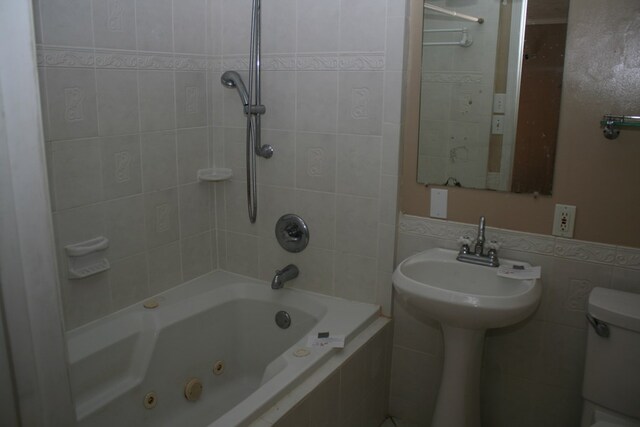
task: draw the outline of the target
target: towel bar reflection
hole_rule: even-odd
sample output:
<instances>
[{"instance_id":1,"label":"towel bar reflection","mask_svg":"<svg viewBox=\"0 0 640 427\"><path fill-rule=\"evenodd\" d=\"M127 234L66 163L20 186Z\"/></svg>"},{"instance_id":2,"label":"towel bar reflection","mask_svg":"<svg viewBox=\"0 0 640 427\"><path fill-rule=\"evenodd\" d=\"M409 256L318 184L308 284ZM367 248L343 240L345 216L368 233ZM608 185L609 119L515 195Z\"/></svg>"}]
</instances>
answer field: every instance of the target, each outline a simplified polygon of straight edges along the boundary
<instances>
[{"instance_id":1,"label":"towel bar reflection","mask_svg":"<svg viewBox=\"0 0 640 427\"><path fill-rule=\"evenodd\" d=\"M603 132L604 136L608 139L615 139L619 136L620 132L619 127L633 127L640 128L640 116L638 115L629 116L615 115L604 115L600 123L603 128Z\"/></svg>"},{"instance_id":2,"label":"towel bar reflection","mask_svg":"<svg viewBox=\"0 0 640 427\"><path fill-rule=\"evenodd\" d=\"M425 9L437 12L443 14L459 18L465 20L481 24L484 22L483 18L476 17L469 15L463 14L456 11L437 6L426 2L423 5Z\"/></svg>"},{"instance_id":3,"label":"towel bar reflection","mask_svg":"<svg viewBox=\"0 0 640 427\"><path fill-rule=\"evenodd\" d=\"M468 47L472 45L473 41L469 33L467 28L440 29L424 30L423 33L438 33L459 32L461 33L461 37L460 41L440 42L423 42L422 45L425 46L446 46L455 45L463 47Z\"/></svg>"}]
</instances>

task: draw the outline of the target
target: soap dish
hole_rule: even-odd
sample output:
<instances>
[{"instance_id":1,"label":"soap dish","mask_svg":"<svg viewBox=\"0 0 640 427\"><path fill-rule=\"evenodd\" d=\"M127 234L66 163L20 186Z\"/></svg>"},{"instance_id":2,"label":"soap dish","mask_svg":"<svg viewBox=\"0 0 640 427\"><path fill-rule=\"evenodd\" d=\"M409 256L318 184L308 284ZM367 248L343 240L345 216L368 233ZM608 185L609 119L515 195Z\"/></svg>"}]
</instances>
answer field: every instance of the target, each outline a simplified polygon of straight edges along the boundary
<instances>
[{"instance_id":1,"label":"soap dish","mask_svg":"<svg viewBox=\"0 0 640 427\"><path fill-rule=\"evenodd\" d=\"M206 169L201 169L197 171L198 180L208 182L217 182L226 180L230 179L233 175L232 170L228 168L208 168Z\"/></svg>"}]
</instances>

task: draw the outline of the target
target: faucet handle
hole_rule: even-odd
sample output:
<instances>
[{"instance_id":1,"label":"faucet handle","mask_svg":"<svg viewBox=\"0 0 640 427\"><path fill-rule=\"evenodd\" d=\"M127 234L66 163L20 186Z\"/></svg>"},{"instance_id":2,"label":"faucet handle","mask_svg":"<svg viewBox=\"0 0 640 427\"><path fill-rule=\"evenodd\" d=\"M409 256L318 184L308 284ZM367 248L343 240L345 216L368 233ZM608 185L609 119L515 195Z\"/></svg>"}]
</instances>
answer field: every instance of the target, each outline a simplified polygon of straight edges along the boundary
<instances>
[{"instance_id":1,"label":"faucet handle","mask_svg":"<svg viewBox=\"0 0 640 427\"><path fill-rule=\"evenodd\" d=\"M501 247L501 243L496 240L490 240L486 245L486 246L489 250L493 250L496 251Z\"/></svg>"},{"instance_id":2,"label":"faucet handle","mask_svg":"<svg viewBox=\"0 0 640 427\"><path fill-rule=\"evenodd\" d=\"M474 242L474 239L470 237L467 235L463 235L458 238L458 243L469 246Z\"/></svg>"}]
</instances>

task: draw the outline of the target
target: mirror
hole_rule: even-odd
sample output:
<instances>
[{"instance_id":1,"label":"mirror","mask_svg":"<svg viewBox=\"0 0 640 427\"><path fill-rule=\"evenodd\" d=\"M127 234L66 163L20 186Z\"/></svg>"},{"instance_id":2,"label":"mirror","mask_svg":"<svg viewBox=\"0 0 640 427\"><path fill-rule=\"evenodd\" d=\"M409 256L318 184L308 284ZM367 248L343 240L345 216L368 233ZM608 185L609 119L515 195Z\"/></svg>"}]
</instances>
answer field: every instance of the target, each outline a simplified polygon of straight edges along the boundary
<instances>
[{"instance_id":1,"label":"mirror","mask_svg":"<svg viewBox=\"0 0 640 427\"><path fill-rule=\"evenodd\" d=\"M551 195L559 114L569 0L427 0L424 10L423 29L421 102L417 182L425 184L447 185L523 193ZM482 23L474 22L473 17L482 19ZM456 17L446 11L456 11Z\"/></svg>"}]
</instances>

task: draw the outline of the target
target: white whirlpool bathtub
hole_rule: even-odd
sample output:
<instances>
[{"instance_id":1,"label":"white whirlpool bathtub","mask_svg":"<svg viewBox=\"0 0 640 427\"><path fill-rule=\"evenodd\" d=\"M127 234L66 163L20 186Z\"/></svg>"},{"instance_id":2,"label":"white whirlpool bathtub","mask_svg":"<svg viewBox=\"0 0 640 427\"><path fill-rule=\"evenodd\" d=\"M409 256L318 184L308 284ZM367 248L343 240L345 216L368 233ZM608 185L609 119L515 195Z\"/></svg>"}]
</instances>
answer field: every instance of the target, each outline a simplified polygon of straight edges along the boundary
<instances>
[{"instance_id":1,"label":"white whirlpool bathtub","mask_svg":"<svg viewBox=\"0 0 640 427\"><path fill-rule=\"evenodd\" d=\"M265 283L218 270L154 297L151 301L159 305L155 308L146 308L140 303L68 332L67 336L72 387L80 426L195 426L227 427L248 425L330 359L349 347L349 343L378 318L380 310L375 305L353 302L287 288L274 291ZM307 336L319 332L346 336L347 347L343 350L307 346ZM291 326L285 330L276 325L275 314L282 310L289 312ZM186 393L196 398L201 384L201 395L195 400L187 400ZM189 382L192 388L184 389Z\"/></svg>"}]
</instances>

